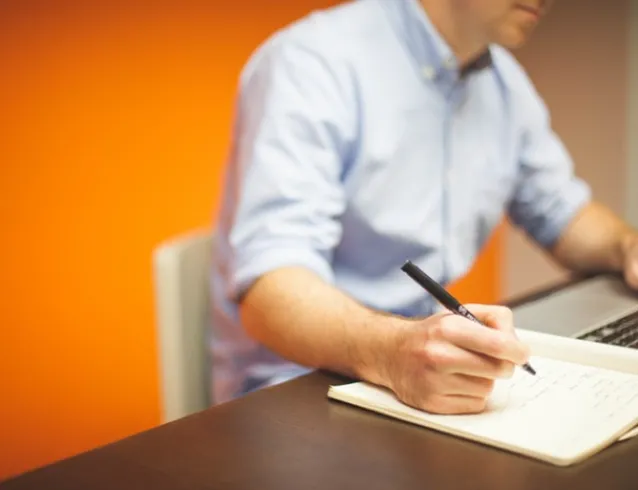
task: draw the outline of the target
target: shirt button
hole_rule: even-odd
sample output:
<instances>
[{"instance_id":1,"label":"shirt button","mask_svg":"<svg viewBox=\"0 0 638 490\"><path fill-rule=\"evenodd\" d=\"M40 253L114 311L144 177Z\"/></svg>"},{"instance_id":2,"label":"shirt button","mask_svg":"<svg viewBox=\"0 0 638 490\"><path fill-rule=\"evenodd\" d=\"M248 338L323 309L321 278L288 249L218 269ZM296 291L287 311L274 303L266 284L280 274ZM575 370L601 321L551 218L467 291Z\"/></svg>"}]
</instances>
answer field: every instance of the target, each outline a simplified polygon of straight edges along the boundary
<instances>
[{"instance_id":1,"label":"shirt button","mask_svg":"<svg viewBox=\"0 0 638 490\"><path fill-rule=\"evenodd\" d=\"M435 76L435 71L433 67L431 66L426 66L422 67L422 73L425 78L429 80L432 80Z\"/></svg>"},{"instance_id":2,"label":"shirt button","mask_svg":"<svg viewBox=\"0 0 638 490\"><path fill-rule=\"evenodd\" d=\"M455 67L455 63L454 59L450 57L451 58L447 58L444 62L445 67L449 69L453 69Z\"/></svg>"}]
</instances>

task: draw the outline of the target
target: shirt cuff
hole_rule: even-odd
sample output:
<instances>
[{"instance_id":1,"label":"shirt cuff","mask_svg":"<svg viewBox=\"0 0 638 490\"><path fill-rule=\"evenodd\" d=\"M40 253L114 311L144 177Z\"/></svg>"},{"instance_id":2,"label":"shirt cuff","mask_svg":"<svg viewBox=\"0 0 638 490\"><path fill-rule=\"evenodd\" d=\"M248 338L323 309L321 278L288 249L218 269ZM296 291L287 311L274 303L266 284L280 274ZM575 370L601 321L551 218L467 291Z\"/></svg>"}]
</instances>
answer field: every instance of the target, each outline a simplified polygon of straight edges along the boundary
<instances>
[{"instance_id":1,"label":"shirt cuff","mask_svg":"<svg viewBox=\"0 0 638 490\"><path fill-rule=\"evenodd\" d=\"M552 206L546 211L545 218L540 226L530 232L533 237L543 248L551 248L560 237L563 232L576 215L591 199L591 192L589 187L583 182L578 181L567 194L560 196Z\"/></svg>"}]
</instances>

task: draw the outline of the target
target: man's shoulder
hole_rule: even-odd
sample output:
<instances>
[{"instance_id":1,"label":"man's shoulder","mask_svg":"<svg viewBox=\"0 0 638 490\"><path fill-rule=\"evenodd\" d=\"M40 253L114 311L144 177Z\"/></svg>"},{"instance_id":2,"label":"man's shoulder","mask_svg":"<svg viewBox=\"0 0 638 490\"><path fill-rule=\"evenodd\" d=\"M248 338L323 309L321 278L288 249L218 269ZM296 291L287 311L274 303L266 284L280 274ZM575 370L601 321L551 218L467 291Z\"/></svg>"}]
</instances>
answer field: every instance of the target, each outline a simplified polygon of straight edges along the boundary
<instances>
[{"instance_id":1,"label":"man's shoulder","mask_svg":"<svg viewBox=\"0 0 638 490\"><path fill-rule=\"evenodd\" d=\"M244 71L249 71L261 61L267 58L276 60L292 52L310 54L329 63L345 63L354 61L363 49L373 49L369 45L382 28L388 29L381 2L386 0L350 0L334 6L312 11L272 33L255 49L245 64Z\"/></svg>"}]
</instances>

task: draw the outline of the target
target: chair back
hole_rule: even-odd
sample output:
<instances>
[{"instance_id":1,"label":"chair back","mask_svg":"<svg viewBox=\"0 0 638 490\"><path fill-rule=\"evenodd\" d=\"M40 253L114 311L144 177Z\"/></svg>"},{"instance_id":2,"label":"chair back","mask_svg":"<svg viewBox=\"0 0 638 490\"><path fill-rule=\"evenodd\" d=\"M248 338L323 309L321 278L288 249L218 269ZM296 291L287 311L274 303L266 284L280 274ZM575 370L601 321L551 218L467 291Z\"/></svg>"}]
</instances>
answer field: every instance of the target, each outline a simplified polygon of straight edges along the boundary
<instances>
[{"instance_id":1,"label":"chair back","mask_svg":"<svg viewBox=\"0 0 638 490\"><path fill-rule=\"evenodd\" d=\"M213 236L211 230L197 230L170 239L158 245L153 252L153 265L156 318L158 343L162 422L168 422L202 410L210 406L212 401L209 397L211 373L208 351L208 340L210 328L210 265L214 249Z\"/></svg>"}]
</instances>

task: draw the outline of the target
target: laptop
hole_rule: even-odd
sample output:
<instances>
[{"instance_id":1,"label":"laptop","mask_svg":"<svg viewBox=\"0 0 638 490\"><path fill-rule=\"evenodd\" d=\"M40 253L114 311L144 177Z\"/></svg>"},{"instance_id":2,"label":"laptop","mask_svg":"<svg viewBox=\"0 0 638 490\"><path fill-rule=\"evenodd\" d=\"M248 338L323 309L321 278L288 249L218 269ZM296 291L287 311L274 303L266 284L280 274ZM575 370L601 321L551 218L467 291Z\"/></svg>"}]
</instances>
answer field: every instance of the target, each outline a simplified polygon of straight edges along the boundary
<instances>
[{"instance_id":1,"label":"laptop","mask_svg":"<svg viewBox=\"0 0 638 490\"><path fill-rule=\"evenodd\" d=\"M569 285L550 294L513 307L514 323L517 328L535 331L638 349L638 293L629 289L620 277L604 275L591 277Z\"/></svg>"}]
</instances>

